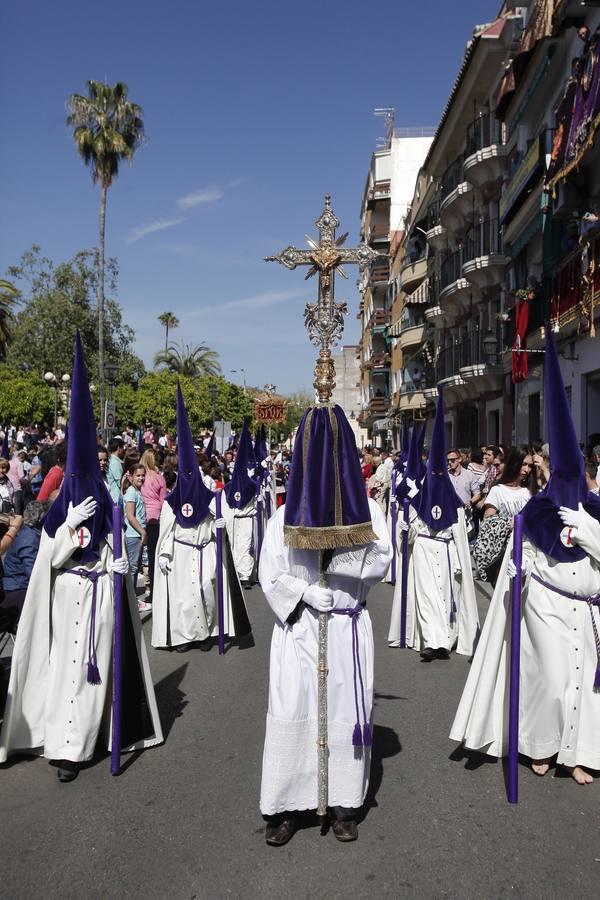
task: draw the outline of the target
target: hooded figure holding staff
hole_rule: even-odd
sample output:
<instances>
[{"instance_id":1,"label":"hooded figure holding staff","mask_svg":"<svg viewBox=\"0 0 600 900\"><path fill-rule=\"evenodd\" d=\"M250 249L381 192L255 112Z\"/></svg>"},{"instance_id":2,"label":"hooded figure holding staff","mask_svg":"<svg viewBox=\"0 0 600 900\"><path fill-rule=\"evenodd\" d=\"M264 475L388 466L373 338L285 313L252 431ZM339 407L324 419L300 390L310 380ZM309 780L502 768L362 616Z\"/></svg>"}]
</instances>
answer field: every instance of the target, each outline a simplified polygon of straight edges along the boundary
<instances>
[{"instance_id":1,"label":"hooded figure holding staff","mask_svg":"<svg viewBox=\"0 0 600 900\"><path fill-rule=\"evenodd\" d=\"M172 648L183 653L195 645L204 650L210 650L212 636L240 637L248 635L251 630L225 527L225 518L217 508L223 496L217 498L204 484L198 465L186 407L178 384L177 401L178 478L175 488L167 497L161 510L160 529L156 553L156 567L153 610L152 645L157 648ZM221 577L218 577L217 543L220 539L222 548ZM221 608L223 612L222 618L218 613Z\"/></svg>"},{"instance_id":2,"label":"hooded figure holding staff","mask_svg":"<svg viewBox=\"0 0 600 900\"><path fill-rule=\"evenodd\" d=\"M437 658L447 659L454 646L459 654L472 656L479 627L479 623L467 536L464 506L451 483L447 469L444 416L443 392L440 388L427 465L416 495L411 498L408 525L409 561L406 614L406 645L418 651L425 663ZM419 452L413 464L421 471L421 458ZM408 523L401 522L401 527L406 528Z\"/></svg>"},{"instance_id":3,"label":"hooded figure holding staff","mask_svg":"<svg viewBox=\"0 0 600 900\"><path fill-rule=\"evenodd\" d=\"M98 460L95 423L80 339L77 333L73 368L66 469L60 492L44 520L39 550L29 583L15 643L4 722L0 736L0 763L12 753L31 753L44 756L58 768L59 781L70 782L77 776L81 764L92 759L101 731L109 747L111 743L111 689L114 618L114 573L122 575L129 571L126 556L113 560L112 501L102 477ZM120 642L122 666L120 674L121 750L133 750L161 743L163 739L132 580L127 576Z\"/></svg>"},{"instance_id":4,"label":"hooded figure holding staff","mask_svg":"<svg viewBox=\"0 0 600 900\"><path fill-rule=\"evenodd\" d=\"M334 834L340 842L357 839L356 819L368 788L372 734L373 675L373 634L365 602L370 588L384 577L392 557L385 517L378 504L366 497L354 436L341 407L324 405L307 410L296 435L286 502L268 522L259 569L260 583L276 618L271 645L269 699L263 760L260 809L267 821L266 840L271 845L285 844L298 828L298 811L317 808L321 759L317 753L319 711L317 673L320 656L319 616L326 615L327 679L325 776L328 781L328 808Z\"/></svg>"},{"instance_id":5,"label":"hooded figure holding staff","mask_svg":"<svg viewBox=\"0 0 600 900\"><path fill-rule=\"evenodd\" d=\"M588 769L600 770L600 499L587 490L584 462L577 439L552 337L547 324L544 375L545 419L550 452L550 478L544 490L533 496L522 510L523 525L520 677L519 752L530 757L533 771L541 777L546 774L554 758L582 785L594 780ZM463 742L467 747L498 757L506 755L508 739L508 662L510 651L510 580L517 575L510 539L486 620L450 734L451 740Z\"/></svg>"},{"instance_id":6,"label":"hooded figure holding staff","mask_svg":"<svg viewBox=\"0 0 600 900\"><path fill-rule=\"evenodd\" d=\"M224 510L228 534L239 579L244 588L249 589L255 581L257 538L257 500L260 489L255 478L256 459L247 420L245 420L240 437L232 477L225 487L224 492L227 501Z\"/></svg>"}]
</instances>

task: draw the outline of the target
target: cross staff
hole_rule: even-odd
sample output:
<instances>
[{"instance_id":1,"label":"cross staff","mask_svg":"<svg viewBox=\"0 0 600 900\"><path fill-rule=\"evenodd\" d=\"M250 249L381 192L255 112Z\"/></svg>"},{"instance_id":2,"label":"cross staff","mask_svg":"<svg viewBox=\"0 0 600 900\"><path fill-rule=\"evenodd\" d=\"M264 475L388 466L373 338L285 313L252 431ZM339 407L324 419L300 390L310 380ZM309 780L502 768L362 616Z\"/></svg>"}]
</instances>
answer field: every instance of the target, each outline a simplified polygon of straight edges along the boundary
<instances>
[{"instance_id":1,"label":"cross staff","mask_svg":"<svg viewBox=\"0 0 600 900\"><path fill-rule=\"evenodd\" d=\"M307 236L309 250L301 250L291 245L275 256L265 257L265 261L275 261L292 270L299 266L310 266L305 279L319 273L318 299L316 304L307 303L305 310L305 322L311 342L320 349L316 364L313 385L316 391L319 405L328 405L335 385L335 368L330 349L342 338L347 303L336 303L334 299L334 281L336 272L347 278L341 263L357 264L361 272L381 254L362 242L354 248L344 248L347 232L336 239L335 234L340 223L330 206L330 195L326 193L324 209L315 223L319 231L319 242ZM322 833L326 830L328 796L327 653L328 613L319 613L318 648L318 743L318 805L317 812L321 819ZM323 553L320 557L320 585L326 585L327 581L323 566Z\"/></svg>"}]
</instances>

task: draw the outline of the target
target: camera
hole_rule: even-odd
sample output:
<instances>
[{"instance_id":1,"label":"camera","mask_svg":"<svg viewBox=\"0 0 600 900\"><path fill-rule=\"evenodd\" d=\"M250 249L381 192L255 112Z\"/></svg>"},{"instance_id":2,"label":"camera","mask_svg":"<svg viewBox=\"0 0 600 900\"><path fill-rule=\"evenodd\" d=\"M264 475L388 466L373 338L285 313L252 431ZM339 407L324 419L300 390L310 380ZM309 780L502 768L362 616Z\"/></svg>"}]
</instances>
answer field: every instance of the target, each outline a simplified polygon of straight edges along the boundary
<instances>
[{"instance_id":1,"label":"camera","mask_svg":"<svg viewBox=\"0 0 600 900\"><path fill-rule=\"evenodd\" d=\"M14 515L15 509L13 503L7 500L0 500L0 514L7 516L11 516Z\"/></svg>"}]
</instances>

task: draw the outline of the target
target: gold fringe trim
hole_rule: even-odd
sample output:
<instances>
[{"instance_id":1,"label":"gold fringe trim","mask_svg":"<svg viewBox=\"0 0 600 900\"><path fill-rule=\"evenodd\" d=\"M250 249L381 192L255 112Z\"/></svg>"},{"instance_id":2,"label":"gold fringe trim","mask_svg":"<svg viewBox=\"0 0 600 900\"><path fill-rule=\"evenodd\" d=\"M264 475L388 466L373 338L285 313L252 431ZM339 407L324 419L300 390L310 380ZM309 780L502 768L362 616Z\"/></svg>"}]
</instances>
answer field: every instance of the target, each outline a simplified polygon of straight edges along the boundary
<instances>
[{"instance_id":1,"label":"gold fringe trim","mask_svg":"<svg viewBox=\"0 0 600 900\"><path fill-rule=\"evenodd\" d=\"M594 145L596 131L600 125L600 114L598 114L591 124L587 139L584 144L580 149L575 159L574 159L554 176L549 183L548 187L551 189L553 198L556 198L556 186L558 182L566 178L571 171L579 166L585 154Z\"/></svg>"},{"instance_id":2,"label":"gold fringe trim","mask_svg":"<svg viewBox=\"0 0 600 900\"><path fill-rule=\"evenodd\" d=\"M371 523L356 524L358 525L314 527L284 525L284 544L295 549L316 550L335 549L368 544L377 541L378 537L373 530Z\"/></svg>"}]
</instances>

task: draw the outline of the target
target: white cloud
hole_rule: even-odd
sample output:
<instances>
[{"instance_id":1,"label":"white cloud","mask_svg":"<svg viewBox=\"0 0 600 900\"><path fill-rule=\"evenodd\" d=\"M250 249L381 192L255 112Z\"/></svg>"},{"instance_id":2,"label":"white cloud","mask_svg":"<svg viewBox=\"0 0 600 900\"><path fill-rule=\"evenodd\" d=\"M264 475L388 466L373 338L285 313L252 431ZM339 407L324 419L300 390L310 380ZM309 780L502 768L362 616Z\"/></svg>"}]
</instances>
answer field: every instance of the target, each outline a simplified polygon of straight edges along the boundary
<instances>
[{"instance_id":1,"label":"white cloud","mask_svg":"<svg viewBox=\"0 0 600 900\"><path fill-rule=\"evenodd\" d=\"M275 291L267 291L246 297L214 303L197 308L192 312L187 314L187 318L196 318L208 313L221 312L225 310L244 309L254 310L264 308L291 300L296 300L301 297L305 296L306 291L296 289L295 290Z\"/></svg>"},{"instance_id":2,"label":"white cloud","mask_svg":"<svg viewBox=\"0 0 600 900\"><path fill-rule=\"evenodd\" d=\"M128 243L134 243L152 233L160 231L179 225L184 221L184 217L156 220L147 224L138 226L132 229L129 233L126 239Z\"/></svg>"},{"instance_id":3,"label":"white cloud","mask_svg":"<svg viewBox=\"0 0 600 900\"><path fill-rule=\"evenodd\" d=\"M224 196L224 192L219 187L206 187L192 192L177 199L177 205L183 209L190 209L202 205L220 200Z\"/></svg>"}]
</instances>

